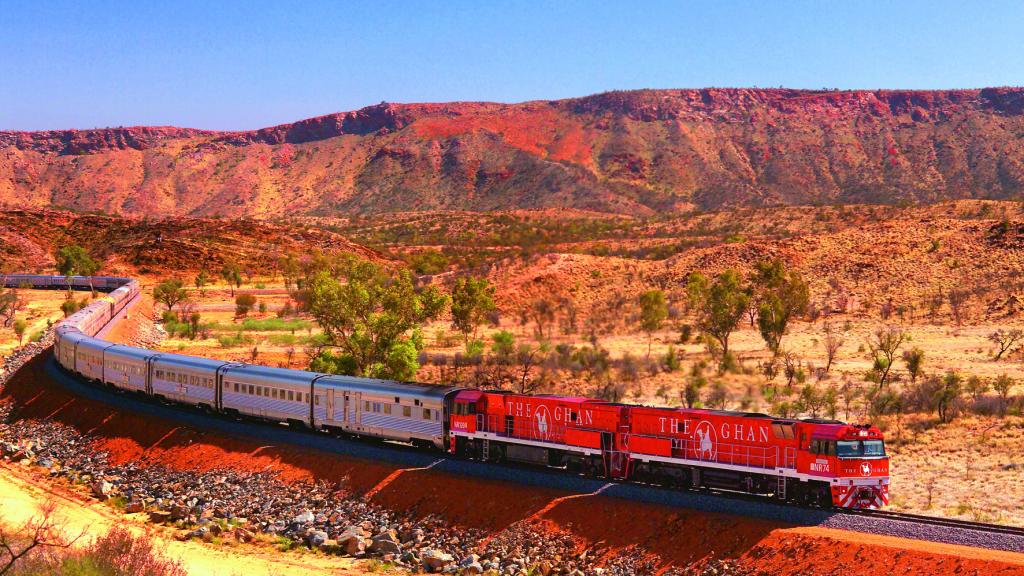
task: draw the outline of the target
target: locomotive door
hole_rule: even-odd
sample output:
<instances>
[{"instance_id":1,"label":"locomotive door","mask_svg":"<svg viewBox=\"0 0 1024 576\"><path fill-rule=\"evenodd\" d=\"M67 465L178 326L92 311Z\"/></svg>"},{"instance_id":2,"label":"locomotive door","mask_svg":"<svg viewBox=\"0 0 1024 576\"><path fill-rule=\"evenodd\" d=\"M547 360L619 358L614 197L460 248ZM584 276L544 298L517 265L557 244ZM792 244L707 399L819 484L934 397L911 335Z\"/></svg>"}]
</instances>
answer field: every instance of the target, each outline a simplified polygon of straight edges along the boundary
<instances>
[{"instance_id":1,"label":"locomotive door","mask_svg":"<svg viewBox=\"0 0 1024 576\"><path fill-rule=\"evenodd\" d=\"M615 436L610 432L601 432L601 446L604 471L607 478L614 479L626 479L628 476L628 460L629 456L627 452L618 450L615 441ZM626 440L626 434L621 434L624 444Z\"/></svg>"}]
</instances>

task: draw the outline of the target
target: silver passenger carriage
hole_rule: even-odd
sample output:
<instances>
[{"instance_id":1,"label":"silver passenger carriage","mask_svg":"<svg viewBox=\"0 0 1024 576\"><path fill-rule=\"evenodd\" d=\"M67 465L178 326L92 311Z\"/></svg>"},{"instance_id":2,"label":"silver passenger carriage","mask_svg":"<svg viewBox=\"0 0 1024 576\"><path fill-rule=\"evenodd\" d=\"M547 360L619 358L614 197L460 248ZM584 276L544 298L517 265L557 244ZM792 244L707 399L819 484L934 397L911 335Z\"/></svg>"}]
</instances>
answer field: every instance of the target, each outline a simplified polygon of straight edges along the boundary
<instances>
[{"instance_id":1,"label":"silver passenger carriage","mask_svg":"<svg viewBox=\"0 0 1024 576\"><path fill-rule=\"evenodd\" d=\"M444 409L446 397L458 389L445 386L437 386L344 376L331 375L317 380L314 385L317 396L324 396L324 401L314 407L314 427L335 429L354 434L426 445L432 445L443 449L445 432Z\"/></svg>"},{"instance_id":2,"label":"silver passenger carriage","mask_svg":"<svg viewBox=\"0 0 1024 576\"><path fill-rule=\"evenodd\" d=\"M84 337L78 341L75 350L75 371L87 378L98 381L104 381L104 364L103 360L105 350L113 346L113 344L105 341L89 337Z\"/></svg>"},{"instance_id":3,"label":"silver passenger carriage","mask_svg":"<svg viewBox=\"0 0 1024 576\"><path fill-rule=\"evenodd\" d=\"M142 392L147 392L148 370L149 370L147 360L158 355L156 352L140 348L121 345L114 345L104 350L104 381L122 390Z\"/></svg>"},{"instance_id":4,"label":"silver passenger carriage","mask_svg":"<svg viewBox=\"0 0 1024 576\"><path fill-rule=\"evenodd\" d=\"M66 369L75 371L75 352L77 345L80 341L89 337L73 326L69 325L60 325L55 330L55 353L58 363Z\"/></svg>"},{"instance_id":5,"label":"silver passenger carriage","mask_svg":"<svg viewBox=\"0 0 1024 576\"><path fill-rule=\"evenodd\" d=\"M157 397L194 406L202 406L212 409L216 408L216 384L220 369L227 364L226 362L176 354L166 354L162 353L150 358L150 393Z\"/></svg>"},{"instance_id":6,"label":"silver passenger carriage","mask_svg":"<svg viewBox=\"0 0 1024 576\"><path fill-rule=\"evenodd\" d=\"M281 422L300 424L308 427L311 423L311 404L318 406L323 402L322 398L312 398L312 382L325 375L307 371L252 365L232 365L223 370L221 406L223 411Z\"/></svg>"}]
</instances>

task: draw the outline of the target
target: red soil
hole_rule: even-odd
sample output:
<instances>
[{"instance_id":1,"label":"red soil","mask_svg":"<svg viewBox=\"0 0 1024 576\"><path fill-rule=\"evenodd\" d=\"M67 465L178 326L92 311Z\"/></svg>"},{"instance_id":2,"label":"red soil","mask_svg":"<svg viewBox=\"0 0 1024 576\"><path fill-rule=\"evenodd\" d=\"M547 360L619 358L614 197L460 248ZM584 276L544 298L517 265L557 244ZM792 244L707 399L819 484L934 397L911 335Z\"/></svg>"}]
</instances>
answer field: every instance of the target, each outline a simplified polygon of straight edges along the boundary
<instances>
[{"instance_id":1,"label":"red soil","mask_svg":"<svg viewBox=\"0 0 1024 576\"><path fill-rule=\"evenodd\" d=\"M136 460L183 469L208 469L228 467L246 471L276 470L287 481L344 479L354 492L367 494L377 503L400 510L410 510L419 515L438 514L458 525L494 532L521 520L552 531L570 531L582 548L595 545L610 552L632 547L660 557L662 564L686 565L714 558L732 558L755 570L773 574L876 574L900 572L910 574L1024 574L1024 555L998 552L823 529L787 527L777 523L712 514L511 484L452 476L435 470L402 470L386 463L367 461L288 446L262 445L247 439L209 433L179 425L174 421L117 412L103 403L79 398L48 379L43 369L45 358L39 357L22 369L2 391L2 398L14 402L17 418L47 418L59 421L95 438L98 448L109 451L114 462Z\"/></svg>"}]
</instances>

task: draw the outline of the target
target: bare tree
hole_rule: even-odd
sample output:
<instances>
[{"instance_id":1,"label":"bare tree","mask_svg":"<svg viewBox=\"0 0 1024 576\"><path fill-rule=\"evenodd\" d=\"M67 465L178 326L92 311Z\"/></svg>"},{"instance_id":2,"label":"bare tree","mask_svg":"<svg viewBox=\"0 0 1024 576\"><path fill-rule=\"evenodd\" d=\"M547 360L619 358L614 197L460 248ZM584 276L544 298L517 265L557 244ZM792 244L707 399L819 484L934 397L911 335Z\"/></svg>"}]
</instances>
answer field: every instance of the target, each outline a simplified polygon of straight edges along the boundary
<instances>
[{"instance_id":1,"label":"bare tree","mask_svg":"<svg viewBox=\"0 0 1024 576\"><path fill-rule=\"evenodd\" d=\"M997 345L999 349L992 361L999 361L1002 356L1024 338L1024 332L1020 329L1013 329L1009 330L999 329L988 336L988 339Z\"/></svg>"},{"instance_id":2,"label":"bare tree","mask_svg":"<svg viewBox=\"0 0 1024 576\"><path fill-rule=\"evenodd\" d=\"M0 322L5 327L9 327L13 324L17 314L27 303L26 299L16 289L4 290L0 285Z\"/></svg>"},{"instance_id":3,"label":"bare tree","mask_svg":"<svg viewBox=\"0 0 1024 576\"><path fill-rule=\"evenodd\" d=\"M825 322L824 327L824 334L823 343L827 357L827 362L824 370L826 374L830 372L830 368L834 361L840 348L844 343L844 339L831 322Z\"/></svg>"},{"instance_id":4,"label":"bare tree","mask_svg":"<svg viewBox=\"0 0 1024 576\"><path fill-rule=\"evenodd\" d=\"M878 328L869 339L868 344L875 362L873 370L877 373L879 388L884 387L888 381L889 374L898 351L907 338L907 334L900 328L892 326Z\"/></svg>"},{"instance_id":5,"label":"bare tree","mask_svg":"<svg viewBox=\"0 0 1024 576\"><path fill-rule=\"evenodd\" d=\"M0 525L0 575L7 574L14 568L17 563L28 556L33 552L49 548L64 549L71 547L85 535L85 531L70 539L66 534L65 526L54 519L56 504L52 501L46 501L41 507L39 516L29 519L18 533L9 533Z\"/></svg>"}]
</instances>

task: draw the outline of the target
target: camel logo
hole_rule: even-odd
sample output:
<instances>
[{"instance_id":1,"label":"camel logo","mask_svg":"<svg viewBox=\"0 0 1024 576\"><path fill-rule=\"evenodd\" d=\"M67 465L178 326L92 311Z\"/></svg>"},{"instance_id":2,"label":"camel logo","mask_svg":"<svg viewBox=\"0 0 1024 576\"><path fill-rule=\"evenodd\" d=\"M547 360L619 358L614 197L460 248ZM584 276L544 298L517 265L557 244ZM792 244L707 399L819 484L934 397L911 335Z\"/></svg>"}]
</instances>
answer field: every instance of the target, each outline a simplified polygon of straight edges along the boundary
<instances>
[{"instance_id":1,"label":"camel logo","mask_svg":"<svg viewBox=\"0 0 1024 576\"><path fill-rule=\"evenodd\" d=\"M871 468L870 464L867 462L863 462L861 465L861 472L862 476L870 476L872 471Z\"/></svg>"},{"instance_id":2,"label":"camel logo","mask_svg":"<svg viewBox=\"0 0 1024 576\"><path fill-rule=\"evenodd\" d=\"M701 421L695 429L694 436L699 440L695 450L699 459L704 460L714 460L717 455L717 434L712 425L707 421Z\"/></svg>"},{"instance_id":3,"label":"camel logo","mask_svg":"<svg viewBox=\"0 0 1024 576\"><path fill-rule=\"evenodd\" d=\"M549 438L550 431L549 426L550 416L547 406L542 405L536 410L535 414L537 430L539 437L545 440Z\"/></svg>"}]
</instances>

